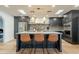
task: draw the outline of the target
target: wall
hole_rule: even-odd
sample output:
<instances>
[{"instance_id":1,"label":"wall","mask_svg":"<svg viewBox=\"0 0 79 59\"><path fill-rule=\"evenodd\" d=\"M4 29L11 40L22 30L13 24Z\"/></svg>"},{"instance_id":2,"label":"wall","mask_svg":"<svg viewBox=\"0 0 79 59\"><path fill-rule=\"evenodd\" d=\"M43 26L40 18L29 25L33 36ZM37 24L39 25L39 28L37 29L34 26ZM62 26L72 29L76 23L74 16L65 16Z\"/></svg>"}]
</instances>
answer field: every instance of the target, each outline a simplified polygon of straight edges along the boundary
<instances>
[{"instance_id":1,"label":"wall","mask_svg":"<svg viewBox=\"0 0 79 59\"><path fill-rule=\"evenodd\" d=\"M5 43L9 41L14 39L14 17L10 15L7 13L0 11L0 16L2 16L3 20L3 27L4 31L3 29L4 33L3 37L4 43Z\"/></svg>"}]
</instances>

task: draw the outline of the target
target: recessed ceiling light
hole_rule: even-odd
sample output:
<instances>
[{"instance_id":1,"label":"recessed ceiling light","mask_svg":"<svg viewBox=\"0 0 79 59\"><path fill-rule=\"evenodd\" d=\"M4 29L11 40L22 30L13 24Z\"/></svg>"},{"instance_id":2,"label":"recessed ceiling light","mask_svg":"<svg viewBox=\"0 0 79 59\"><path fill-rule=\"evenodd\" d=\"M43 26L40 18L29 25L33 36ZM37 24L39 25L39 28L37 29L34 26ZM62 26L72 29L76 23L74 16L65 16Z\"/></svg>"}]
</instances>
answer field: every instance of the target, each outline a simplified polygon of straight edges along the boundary
<instances>
[{"instance_id":1,"label":"recessed ceiling light","mask_svg":"<svg viewBox=\"0 0 79 59\"><path fill-rule=\"evenodd\" d=\"M59 14L65 10L59 10L54 14Z\"/></svg>"},{"instance_id":2,"label":"recessed ceiling light","mask_svg":"<svg viewBox=\"0 0 79 59\"><path fill-rule=\"evenodd\" d=\"M20 9L21 10L17 10L22 14L26 14L25 11Z\"/></svg>"},{"instance_id":3,"label":"recessed ceiling light","mask_svg":"<svg viewBox=\"0 0 79 59\"><path fill-rule=\"evenodd\" d=\"M4 7L10 7L8 5L4 5Z\"/></svg>"}]
</instances>

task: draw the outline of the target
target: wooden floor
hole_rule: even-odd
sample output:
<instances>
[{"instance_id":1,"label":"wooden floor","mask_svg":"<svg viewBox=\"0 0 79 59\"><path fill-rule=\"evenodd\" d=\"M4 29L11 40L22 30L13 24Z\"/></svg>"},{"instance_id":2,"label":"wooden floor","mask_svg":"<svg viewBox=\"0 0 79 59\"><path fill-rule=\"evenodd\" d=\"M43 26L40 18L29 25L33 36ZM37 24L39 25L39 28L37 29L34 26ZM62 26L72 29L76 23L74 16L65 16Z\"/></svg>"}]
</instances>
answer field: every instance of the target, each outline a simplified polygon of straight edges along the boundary
<instances>
[{"instance_id":1,"label":"wooden floor","mask_svg":"<svg viewBox=\"0 0 79 59\"><path fill-rule=\"evenodd\" d=\"M59 54L60 53L57 49L53 48L24 48L26 49L22 49L18 52L16 53L19 54Z\"/></svg>"},{"instance_id":2,"label":"wooden floor","mask_svg":"<svg viewBox=\"0 0 79 59\"><path fill-rule=\"evenodd\" d=\"M0 43L0 54L16 54L16 40L14 40L16 39L12 40L6 43Z\"/></svg>"},{"instance_id":3,"label":"wooden floor","mask_svg":"<svg viewBox=\"0 0 79 59\"><path fill-rule=\"evenodd\" d=\"M73 44L69 43L64 40L62 40L62 53L65 54L79 54L79 44Z\"/></svg>"},{"instance_id":4,"label":"wooden floor","mask_svg":"<svg viewBox=\"0 0 79 59\"><path fill-rule=\"evenodd\" d=\"M16 54L16 40L12 40L13 41L7 42L7 43L0 43L0 54ZM79 54L79 44L76 45L69 43L63 40L62 40L62 54ZM47 51L47 49L44 49L44 51L46 50ZM45 52L46 55L48 52ZM34 50L33 48L32 50ZM17 53L19 53L17 52ZM43 50L42 50L43 51ZM44 52L43 52L44 53Z\"/></svg>"}]
</instances>

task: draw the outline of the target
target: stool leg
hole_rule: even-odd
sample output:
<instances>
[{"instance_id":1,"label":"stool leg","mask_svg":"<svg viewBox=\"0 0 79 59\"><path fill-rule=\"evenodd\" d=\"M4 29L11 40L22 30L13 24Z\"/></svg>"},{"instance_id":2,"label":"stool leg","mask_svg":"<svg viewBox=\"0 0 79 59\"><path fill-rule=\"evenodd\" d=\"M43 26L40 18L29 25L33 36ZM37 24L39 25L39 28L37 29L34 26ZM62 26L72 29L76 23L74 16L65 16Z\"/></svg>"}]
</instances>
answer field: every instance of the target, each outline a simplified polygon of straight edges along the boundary
<instances>
[{"instance_id":1,"label":"stool leg","mask_svg":"<svg viewBox=\"0 0 79 59\"><path fill-rule=\"evenodd\" d=\"M43 41L43 49L45 45Z\"/></svg>"},{"instance_id":2,"label":"stool leg","mask_svg":"<svg viewBox=\"0 0 79 59\"><path fill-rule=\"evenodd\" d=\"M30 48L30 46L31 42L28 43L28 48Z\"/></svg>"},{"instance_id":3,"label":"stool leg","mask_svg":"<svg viewBox=\"0 0 79 59\"><path fill-rule=\"evenodd\" d=\"M28 42L27 44L27 48L30 48L31 42Z\"/></svg>"},{"instance_id":4,"label":"stool leg","mask_svg":"<svg viewBox=\"0 0 79 59\"><path fill-rule=\"evenodd\" d=\"M27 43L25 47L26 49L27 47Z\"/></svg>"},{"instance_id":5,"label":"stool leg","mask_svg":"<svg viewBox=\"0 0 79 59\"><path fill-rule=\"evenodd\" d=\"M36 45L34 41L33 44L34 49L36 46L34 45Z\"/></svg>"}]
</instances>

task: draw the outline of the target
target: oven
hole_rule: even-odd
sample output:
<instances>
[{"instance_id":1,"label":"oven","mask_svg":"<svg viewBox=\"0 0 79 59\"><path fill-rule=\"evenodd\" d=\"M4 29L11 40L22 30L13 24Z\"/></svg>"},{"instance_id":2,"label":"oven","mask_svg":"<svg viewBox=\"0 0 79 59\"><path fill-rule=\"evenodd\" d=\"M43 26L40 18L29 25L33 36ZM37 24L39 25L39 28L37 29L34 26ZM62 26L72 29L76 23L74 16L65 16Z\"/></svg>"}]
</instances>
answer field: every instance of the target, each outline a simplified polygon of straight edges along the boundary
<instances>
[{"instance_id":1,"label":"oven","mask_svg":"<svg viewBox=\"0 0 79 59\"><path fill-rule=\"evenodd\" d=\"M69 30L65 30L64 33L65 37L69 37L70 39L71 35L71 31Z\"/></svg>"}]
</instances>

